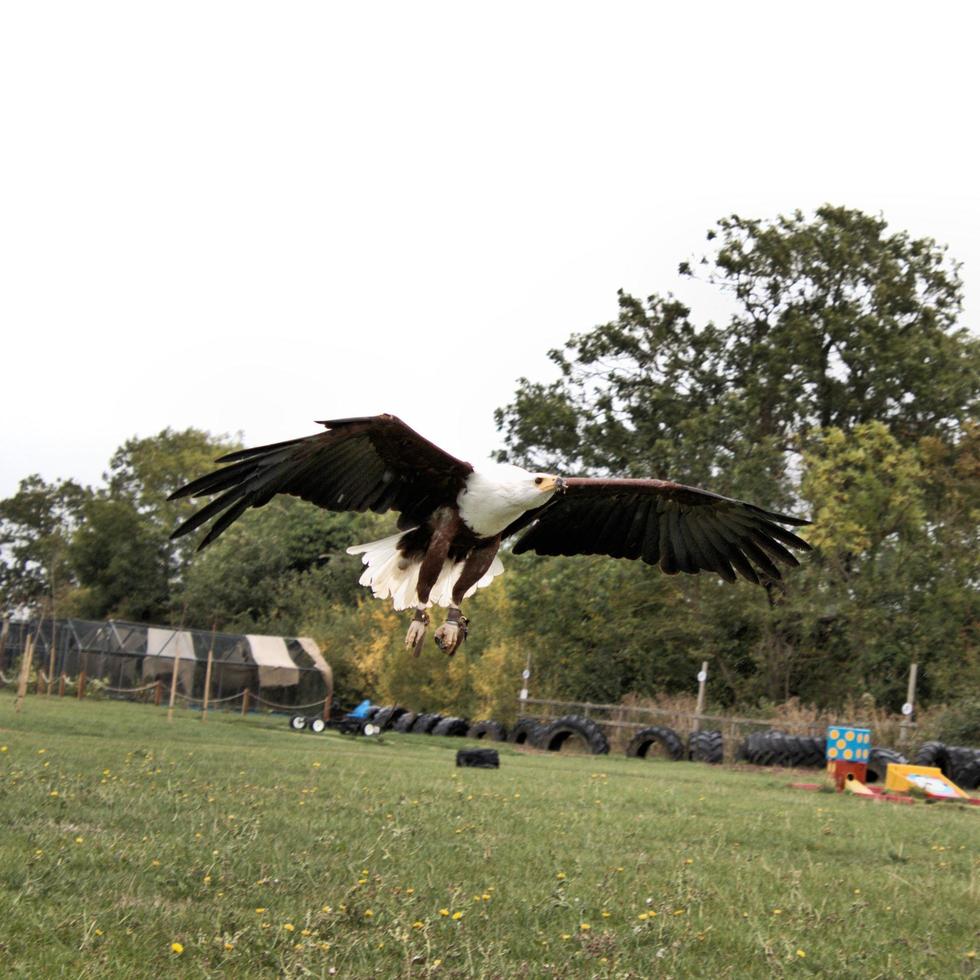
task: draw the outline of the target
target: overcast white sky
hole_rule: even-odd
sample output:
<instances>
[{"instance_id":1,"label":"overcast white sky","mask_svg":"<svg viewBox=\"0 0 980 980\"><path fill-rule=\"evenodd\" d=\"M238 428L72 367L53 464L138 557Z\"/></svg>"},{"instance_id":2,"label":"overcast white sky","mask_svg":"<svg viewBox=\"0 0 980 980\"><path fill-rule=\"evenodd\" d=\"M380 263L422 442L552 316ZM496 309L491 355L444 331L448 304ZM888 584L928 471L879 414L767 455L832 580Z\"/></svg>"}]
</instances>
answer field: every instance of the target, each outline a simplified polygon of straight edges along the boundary
<instances>
[{"instance_id":1,"label":"overcast white sky","mask_svg":"<svg viewBox=\"0 0 980 980\"><path fill-rule=\"evenodd\" d=\"M251 445L313 432L313 419L391 411L452 452L477 463L499 444L491 412L510 399L518 376L550 377L546 349L615 315L618 286L642 295L673 290L703 319L721 312L712 297L676 277L677 261L700 249L712 221L732 211L762 217L830 202L883 213L894 228L934 237L965 263L966 324L975 327L980 306L980 164L977 151L978 7L964 3L370 3L50 3L34 1L0 6L0 432L0 498L30 472L97 482L113 449L128 437L194 425L217 433L242 431Z\"/></svg>"}]
</instances>

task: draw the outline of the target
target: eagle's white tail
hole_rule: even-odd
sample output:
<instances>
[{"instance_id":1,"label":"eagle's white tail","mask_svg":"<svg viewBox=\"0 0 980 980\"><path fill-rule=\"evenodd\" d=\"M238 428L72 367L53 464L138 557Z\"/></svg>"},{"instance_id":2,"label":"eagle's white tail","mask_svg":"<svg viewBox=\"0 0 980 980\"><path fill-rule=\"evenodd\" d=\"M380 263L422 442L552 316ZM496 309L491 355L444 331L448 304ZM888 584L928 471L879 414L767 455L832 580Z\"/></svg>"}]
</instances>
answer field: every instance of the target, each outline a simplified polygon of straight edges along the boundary
<instances>
[{"instance_id":1,"label":"eagle's white tail","mask_svg":"<svg viewBox=\"0 0 980 980\"><path fill-rule=\"evenodd\" d=\"M346 553L363 556L362 561L367 566L358 583L372 588L374 596L381 599L392 598L395 611L416 607L418 602L417 589L421 558L407 559L397 549L398 541L408 532L404 531L376 541L349 547ZM463 563L447 560L430 594L428 605L450 606L452 590L463 569ZM495 557L491 566L482 578L466 592L464 598L470 597L478 589L489 585L504 569L499 557Z\"/></svg>"}]
</instances>

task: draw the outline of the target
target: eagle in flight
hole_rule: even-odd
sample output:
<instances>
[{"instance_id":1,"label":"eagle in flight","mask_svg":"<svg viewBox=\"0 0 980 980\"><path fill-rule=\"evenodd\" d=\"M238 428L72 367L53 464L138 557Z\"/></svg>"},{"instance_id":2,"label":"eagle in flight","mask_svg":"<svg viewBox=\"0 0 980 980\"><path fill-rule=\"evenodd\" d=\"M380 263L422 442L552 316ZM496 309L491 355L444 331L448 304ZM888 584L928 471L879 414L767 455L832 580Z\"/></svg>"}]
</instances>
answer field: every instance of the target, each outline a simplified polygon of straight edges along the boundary
<instances>
[{"instance_id":1,"label":"eagle in flight","mask_svg":"<svg viewBox=\"0 0 980 980\"><path fill-rule=\"evenodd\" d=\"M218 495L172 532L177 539L214 519L198 550L212 542L248 508L262 506L278 493L291 494L331 511L399 512L396 535L346 549L361 558L366 568L359 581L379 599L392 599L395 610L415 609L405 642L419 655L429 622L427 609L434 604L448 608L447 619L435 632L436 645L451 656L466 636L467 624L460 604L504 571L497 552L505 538L521 533L512 551L551 555L602 554L617 558L641 559L669 574L711 571L734 583L737 574L758 585L782 577L776 563L794 566L800 564L789 549L810 550L808 543L781 525L803 526L811 522L693 487L656 479L565 478L548 473L532 473L511 464L489 464L478 469L438 448L392 414L319 422L326 430L310 436L227 454L216 461L226 465L176 490L169 499Z\"/></svg>"}]
</instances>

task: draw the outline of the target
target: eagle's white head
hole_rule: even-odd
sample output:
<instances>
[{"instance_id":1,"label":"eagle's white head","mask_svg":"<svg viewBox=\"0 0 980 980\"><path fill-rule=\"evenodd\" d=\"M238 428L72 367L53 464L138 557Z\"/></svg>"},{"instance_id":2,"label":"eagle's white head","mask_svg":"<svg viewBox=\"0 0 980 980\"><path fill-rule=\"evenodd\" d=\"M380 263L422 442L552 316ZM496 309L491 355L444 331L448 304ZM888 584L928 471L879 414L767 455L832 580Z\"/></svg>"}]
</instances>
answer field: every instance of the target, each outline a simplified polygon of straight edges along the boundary
<instances>
[{"instance_id":1,"label":"eagle's white head","mask_svg":"<svg viewBox=\"0 0 980 980\"><path fill-rule=\"evenodd\" d=\"M478 535L489 537L496 535L525 512L543 506L562 486L561 478L553 474L533 473L511 464L487 464L470 475L457 501L463 521Z\"/></svg>"}]
</instances>

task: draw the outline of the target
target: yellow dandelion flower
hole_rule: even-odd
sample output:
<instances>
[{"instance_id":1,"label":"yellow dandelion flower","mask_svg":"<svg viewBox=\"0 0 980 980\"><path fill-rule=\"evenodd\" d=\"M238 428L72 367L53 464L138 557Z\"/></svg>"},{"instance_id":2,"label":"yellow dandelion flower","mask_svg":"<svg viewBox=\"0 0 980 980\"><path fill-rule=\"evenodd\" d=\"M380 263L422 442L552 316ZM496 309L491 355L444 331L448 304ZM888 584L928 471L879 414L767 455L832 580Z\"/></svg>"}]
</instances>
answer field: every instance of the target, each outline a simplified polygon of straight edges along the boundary
<instances>
[{"instance_id":1,"label":"yellow dandelion flower","mask_svg":"<svg viewBox=\"0 0 980 980\"><path fill-rule=\"evenodd\" d=\"M173 942L170 947L172 952L177 955L183 954L184 950L184 946L179 942Z\"/></svg>"},{"instance_id":2,"label":"yellow dandelion flower","mask_svg":"<svg viewBox=\"0 0 980 980\"><path fill-rule=\"evenodd\" d=\"M75 843L78 844L82 844L84 840L84 838L80 836L76 836L78 837L75 837Z\"/></svg>"},{"instance_id":3,"label":"yellow dandelion flower","mask_svg":"<svg viewBox=\"0 0 980 980\"><path fill-rule=\"evenodd\" d=\"M404 890L406 895L413 895L415 890L414 887L408 887Z\"/></svg>"},{"instance_id":4,"label":"yellow dandelion flower","mask_svg":"<svg viewBox=\"0 0 980 980\"><path fill-rule=\"evenodd\" d=\"M295 930L295 926L291 923L286 922L288 923L284 923L282 927L285 931L292 932Z\"/></svg>"},{"instance_id":5,"label":"yellow dandelion flower","mask_svg":"<svg viewBox=\"0 0 980 980\"><path fill-rule=\"evenodd\" d=\"M262 914L266 912L268 910L264 907L258 907L254 910L256 914Z\"/></svg>"},{"instance_id":6,"label":"yellow dandelion flower","mask_svg":"<svg viewBox=\"0 0 980 980\"><path fill-rule=\"evenodd\" d=\"M783 909L775 908L771 911L773 915L780 915L783 913Z\"/></svg>"},{"instance_id":7,"label":"yellow dandelion flower","mask_svg":"<svg viewBox=\"0 0 980 980\"><path fill-rule=\"evenodd\" d=\"M463 911L457 911L452 914L452 920L459 921L463 916Z\"/></svg>"},{"instance_id":8,"label":"yellow dandelion flower","mask_svg":"<svg viewBox=\"0 0 980 980\"><path fill-rule=\"evenodd\" d=\"M450 913L447 908L440 908L438 914L443 917L448 917Z\"/></svg>"},{"instance_id":9,"label":"yellow dandelion flower","mask_svg":"<svg viewBox=\"0 0 980 980\"><path fill-rule=\"evenodd\" d=\"M562 933L561 935L561 939L564 940L568 940L572 938L571 934L567 933Z\"/></svg>"},{"instance_id":10,"label":"yellow dandelion flower","mask_svg":"<svg viewBox=\"0 0 980 980\"><path fill-rule=\"evenodd\" d=\"M234 944L230 942L225 942L224 944L224 948L226 951L230 951L234 949Z\"/></svg>"},{"instance_id":11,"label":"yellow dandelion flower","mask_svg":"<svg viewBox=\"0 0 980 980\"><path fill-rule=\"evenodd\" d=\"M364 917L367 918L372 918L374 914L372 910L368 909L364 911Z\"/></svg>"},{"instance_id":12,"label":"yellow dandelion flower","mask_svg":"<svg viewBox=\"0 0 980 980\"><path fill-rule=\"evenodd\" d=\"M607 918L610 917L611 913L610 912L606 910L602 910L600 914L603 918Z\"/></svg>"},{"instance_id":13,"label":"yellow dandelion flower","mask_svg":"<svg viewBox=\"0 0 980 980\"><path fill-rule=\"evenodd\" d=\"M0 747L0 752L7 752L8 750L8 746L4 745Z\"/></svg>"},{"instance_id":14,"label":"yellow dandelion flower","mask_svg":"<svg viewBox=\"0 0 980 980\"><path fill-rule=\"evenodd\" d=\"M424 928L424 924L421 920L416 920L412 925L412 929L420 929Z\"/></svg>"},{"instance_id":15,"label":"yellow dandelion flower","mask_svg":"<svg viewBox=\"0 0 980 980\"><path fill-rule=\"evenodd\" d=\"M566 875L563 871L559 871L555 877L559 880L564 880L566 879Z\"/></svg>"},{"instance_id":16,"label":"yellow dandelion flower","mask_svg":"<svg viewBox=\"0 0 980 980\"><path fill-rule=\"evenodd\" d=\"M157 859L153 859L151 862L151 866L155 867L159 867L161 862Z\"/></svg>"},{"instance_id":17,"label":"yellow dandelion flower","mask_svg":"<svg viewBox=\"0 0 980 980\"><path fill-rule=\"evenodd\" d=\"M644 912L638 915L638 920L642 921L646 921L649 917L648 913Z\"/></svg>"},{"instance_id":18,"label":"yellow dandelion flower","mask_svg":"<svg viewBox=\"0 0 980 980\"><path fill-rule=\"evenodd\" d=\"M324 914L329 914L333 911L331 906L327 905L324 905L321 910Z\"/></svg>"},{"instance_id":19,"label":"yellow dandelion flower","mask_svg":"<svg viewBox=\"0 0 980 980\"><path fill-rule=\"evenodd\" d=\"M103 930L96 928L93 933L97 936L102 936L103 934Z\"/></svg>"},{"instance_id":20,"label":"yellow dandelion flower","mask_svg":"<svg viewBox=\"0 0 980 980\"><path fill-rule=\"evenodd\" d=\"M306 928L301 931L301 935L305 937L309 937L312 933L311 929Z\"/></svg>"},{"instance_id":21,"label":"yellow dandelion flower","mask_svg":"<svg viewBox=\"0 0 980 980\"><path fill-rule=\"evenodd\" d=\"M796 952L796 956L800 958L805 958L806 954L804 950L802 949L797 949Z\"/></svg>"},{"instance_id":22,"label":"yellow dandelion flower","mask_svg":"<svg viewBox=\"0 0 980 980\"><path fill-rule=\"evenodd\" d=\"M51 797L56 798L60 795L58 790L54 790L49 793L50 798Z\"/></svg>"},{"instance_id":23,"label":"yellow dandelion flower","mask_svg":"<svg viewBox=\"0 0 980 980\"><path fill-rule=\"evenodd\" d=\"M590 930L592 926L588 923L584 922L580 924L580 930L584 932Z\"/></svg>"}]
</instances>

